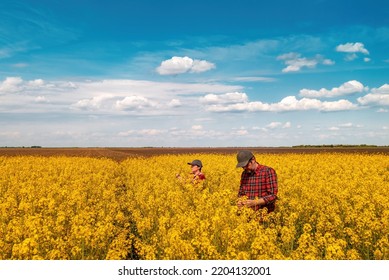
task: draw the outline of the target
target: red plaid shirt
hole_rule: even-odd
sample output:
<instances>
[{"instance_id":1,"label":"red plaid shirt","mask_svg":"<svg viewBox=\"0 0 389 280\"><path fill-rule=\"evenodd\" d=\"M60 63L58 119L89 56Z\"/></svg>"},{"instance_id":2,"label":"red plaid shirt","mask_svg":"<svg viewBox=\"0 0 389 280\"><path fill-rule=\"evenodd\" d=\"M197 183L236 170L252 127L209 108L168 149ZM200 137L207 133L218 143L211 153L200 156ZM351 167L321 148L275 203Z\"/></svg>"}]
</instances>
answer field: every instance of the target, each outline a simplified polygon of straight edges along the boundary
<instances>
[{"instance_id":1,"label":"red plaid shirt","mask_svg":"<svg viewBox=\"0 0 389 280\"><path fill-rule=\"evenodd\" d=\"M274 211L275 207L275 202L277 198L278 186L277 181L277 177L276 173L274 169L257 163L259 165L254 172L244 171L242 172L239 192L238 195L239 197L244 196L251 200L261 198L265 199L266 205L260 206L257 205L252 209L257 210L264 207L268 208L268 212Z\"/></svg>"}]
</instances>

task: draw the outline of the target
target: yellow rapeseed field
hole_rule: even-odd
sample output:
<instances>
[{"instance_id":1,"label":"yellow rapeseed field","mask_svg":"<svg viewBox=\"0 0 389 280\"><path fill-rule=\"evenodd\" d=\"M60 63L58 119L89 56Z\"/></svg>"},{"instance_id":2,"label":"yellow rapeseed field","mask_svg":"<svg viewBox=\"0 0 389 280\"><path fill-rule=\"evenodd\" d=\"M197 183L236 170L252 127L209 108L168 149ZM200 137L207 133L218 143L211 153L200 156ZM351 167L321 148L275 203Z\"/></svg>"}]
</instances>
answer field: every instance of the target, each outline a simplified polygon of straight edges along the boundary
<instances>
[{"instance_id":1,"label":"yellow rapeseed field","mask_svg":"<svg viewBox=\"0 0 389 280\"><path fill-rule=\"evenodd\" d=\"M0 157L0 259L149 259L158 260L167 259L206 260L229 259L333 259L337 260L368 259L389 259L389 156L385 154L341 153L291 154L256 154L258 162L275 168L278 176L279 190L276 211L270 214L256 213L249 209L238 209L236 205L241 169L236 169L236 154L202 154L166 155L149 157L129 158L121 163L103 158L18 156L14 157ZM203 171L207 178L203 184L193 185L190 181L178 180L175 174L189 174L190 169L186 163L196 158L201 159L204 165ZM263 216L263 222L258 222L259 215Z\"/></svg>"}]
</instances>

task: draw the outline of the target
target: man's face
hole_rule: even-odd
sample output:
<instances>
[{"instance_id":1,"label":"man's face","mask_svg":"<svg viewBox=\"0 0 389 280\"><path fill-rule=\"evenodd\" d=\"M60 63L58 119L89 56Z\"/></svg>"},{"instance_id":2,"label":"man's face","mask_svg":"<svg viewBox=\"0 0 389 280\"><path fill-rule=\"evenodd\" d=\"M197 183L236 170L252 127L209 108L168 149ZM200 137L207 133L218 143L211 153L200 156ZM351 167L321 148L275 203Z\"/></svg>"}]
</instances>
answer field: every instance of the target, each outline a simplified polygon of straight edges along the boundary
<instances>
[{"instance_id":1,"label":"man's face","mask_svg":"<svg viewBox=\"0 0 389 280\"><path fill-rule=\"evenodd\" d=\"M250 159L248 163L243 167L242 167L246 172L250 172L254 170L255 169L254 166L255 168L254 164L255 160L253 158L251 159Z\"/></svg>"}]
</instances>

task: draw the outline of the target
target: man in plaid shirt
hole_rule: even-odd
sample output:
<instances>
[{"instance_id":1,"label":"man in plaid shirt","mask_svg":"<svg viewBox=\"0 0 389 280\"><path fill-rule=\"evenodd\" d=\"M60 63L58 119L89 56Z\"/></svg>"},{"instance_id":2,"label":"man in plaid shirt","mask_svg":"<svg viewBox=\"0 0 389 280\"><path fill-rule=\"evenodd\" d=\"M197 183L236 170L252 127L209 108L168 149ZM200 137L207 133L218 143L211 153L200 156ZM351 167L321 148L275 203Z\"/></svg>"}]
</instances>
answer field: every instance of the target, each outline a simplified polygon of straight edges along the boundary
<instances>
[{"instance_id":1,"label":"man in plaid shirt","mask_svg":"<svg viewBox=\"0 0 389 280\"><path fill-rule=\"evenodd\" d=\"M248 199L238 200L238 206L240 207L245 206L250 207L254 210L262 209L266 207L269 213L274 211L275 207L275 202L277 198L278 187L277 180L277 176L275 170L272 168L258 163L255 158L252 152L248 151L240 151L237 156L238 163L236 167L241 167L245 170L242 172L238 196L242 198L243 197Z\"/></svg>"}]
</instances>

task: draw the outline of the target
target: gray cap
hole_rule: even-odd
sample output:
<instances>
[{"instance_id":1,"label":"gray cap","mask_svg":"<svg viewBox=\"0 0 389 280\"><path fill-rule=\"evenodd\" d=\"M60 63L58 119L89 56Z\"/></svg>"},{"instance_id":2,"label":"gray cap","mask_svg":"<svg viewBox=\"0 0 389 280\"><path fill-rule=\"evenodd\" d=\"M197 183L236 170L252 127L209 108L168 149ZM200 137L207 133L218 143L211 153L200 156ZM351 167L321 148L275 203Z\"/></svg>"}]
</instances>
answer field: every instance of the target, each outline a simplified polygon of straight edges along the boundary
<instances>
[{"instance_id":1,"label":"gray cap","mask_svg":"<svg viewBox=\"0 0 389 280\"><path fill-rule=\"evenodd\" d=\"M192 160L194 161L187 163L190 165L195 165L200 167L201 169L203 166L201 161L196 159L197 160Z\"/></svg>"},{"instance_id":2,"label":"gray cap","mask_svg":"<svg viewBox=\"0 0 389 280\"><path fill-rule=\"evenodd\" d=\"M239 151L237 155L237 159L238 163L236 167L243 167L247 165L251 158L252 159L254 157L253 153L249 151L243 150L244 151Z\"/></svg>"}]
</instances>

